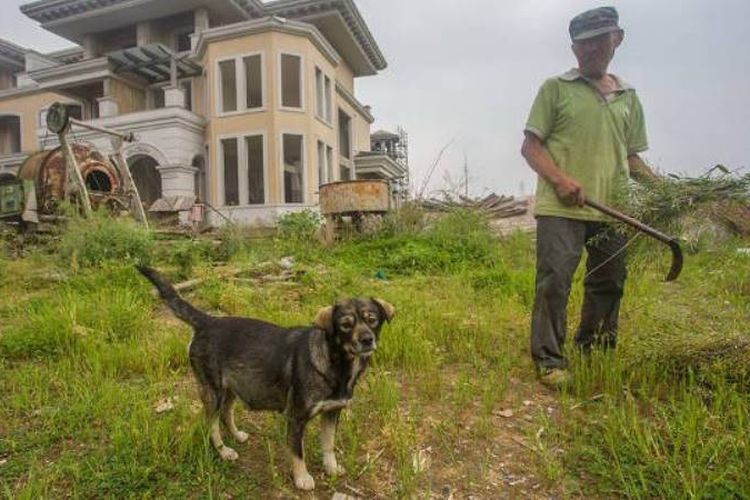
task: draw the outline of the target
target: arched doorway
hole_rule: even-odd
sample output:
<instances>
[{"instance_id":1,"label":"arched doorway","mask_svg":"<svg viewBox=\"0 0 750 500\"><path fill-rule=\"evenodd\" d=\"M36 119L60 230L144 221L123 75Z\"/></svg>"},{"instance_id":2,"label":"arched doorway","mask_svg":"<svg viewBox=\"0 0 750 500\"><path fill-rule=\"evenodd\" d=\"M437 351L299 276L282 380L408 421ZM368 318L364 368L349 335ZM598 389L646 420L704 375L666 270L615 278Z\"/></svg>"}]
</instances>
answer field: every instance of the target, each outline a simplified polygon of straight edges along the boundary
<instances>
[{"instance_id":1,"label":"arched doorway","mask_svg":"<svg viewBox=\"0 0 750 500\"><path fill-rule=\"evenodd\" d=\"M162 197L162 183L161 176L157 168L159 163L149 155L139 154L128 158L127 162L144 206L148 208L156 201Z\"/></svg>"},{"instance_id":2,"label":"arched doorway","mask_svg":"<svg viewBox=\"0 0 750 500\"><path fill-rule=\"evenodd\" d=\"M194 175L194 187L196 199L196 202L204 203L208 201L207 196L208 191L207 182L207 177L204 158L201 154L194 157L191 165L197 169Z\"/></svg>"}]
</instances>

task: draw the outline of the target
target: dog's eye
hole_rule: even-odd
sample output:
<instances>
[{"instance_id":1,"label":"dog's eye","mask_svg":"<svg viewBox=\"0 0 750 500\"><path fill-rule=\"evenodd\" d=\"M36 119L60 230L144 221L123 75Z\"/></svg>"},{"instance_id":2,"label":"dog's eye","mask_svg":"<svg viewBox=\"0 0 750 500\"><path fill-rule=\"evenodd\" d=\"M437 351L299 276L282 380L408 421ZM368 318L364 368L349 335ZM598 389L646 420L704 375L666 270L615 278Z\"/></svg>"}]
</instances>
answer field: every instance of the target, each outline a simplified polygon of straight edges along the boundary
<instances>
[{"instance_id":1,"label":"dog's eye","mask_svg":"<svg viewBox=\"0 0 750 500\"><path fill-rule=\"evenodd\" d=\"M343 319L342 319L339 324L342 329L347 330L351 329L354 325L354 321L353 318L347 317Z\"/></svg>"},{"instance_id":2,"label":"dog's eye","mask_svg":"<svg viewBox=\"0 0 750 500\"><path fill-rule=\"evenodd\" d=\"M371 326L375 326L377 325L379 321L377 317L375 316L368 316L366 319L367 324Z\"/></svg>"}]
</instances>

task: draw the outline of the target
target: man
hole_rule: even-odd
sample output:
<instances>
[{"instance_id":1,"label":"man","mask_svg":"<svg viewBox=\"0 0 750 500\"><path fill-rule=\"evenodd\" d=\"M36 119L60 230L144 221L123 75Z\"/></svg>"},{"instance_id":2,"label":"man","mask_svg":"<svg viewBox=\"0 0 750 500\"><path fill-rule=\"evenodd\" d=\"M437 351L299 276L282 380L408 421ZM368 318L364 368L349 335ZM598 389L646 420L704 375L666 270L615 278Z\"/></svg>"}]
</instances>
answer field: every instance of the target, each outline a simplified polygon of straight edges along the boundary
<instances>
[{"instance_id":1,"label":"man","mask_svg":"<svg viewBox=\"0 0 750 500\"><path fill-rule=\"evenodd\" d=\"M555 386L563 385L569 378L563 353L566 330L566 310L572 279L585 246L588 253L585 292L580 323L575 339L576 345L586 353L594 346L615 348L619 309L626 275L622 236L610 227L605 216L583 205L586 198L609 205L626 190L630 174L637 179L654 175L638 155L648 147L642 106L634 89L619 78L607 72L609 64L624 38L616 8L604 7L583 12L570 22L569 30L578 67L543 84L533 105L526 127L522 155L539 176L536 199L537 235L537 262L536 295L532 319L531 345L533 358L543 383Z\"/></svg>"}]
</instances>

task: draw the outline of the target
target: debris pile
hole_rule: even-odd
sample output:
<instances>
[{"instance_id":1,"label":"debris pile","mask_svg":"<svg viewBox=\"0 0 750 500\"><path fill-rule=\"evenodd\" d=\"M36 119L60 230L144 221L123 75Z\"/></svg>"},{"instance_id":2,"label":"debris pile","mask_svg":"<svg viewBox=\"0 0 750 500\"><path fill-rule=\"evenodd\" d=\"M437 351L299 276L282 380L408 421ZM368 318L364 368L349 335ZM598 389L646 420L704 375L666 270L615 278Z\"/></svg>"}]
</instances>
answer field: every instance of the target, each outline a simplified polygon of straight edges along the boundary
<instances>
[{"instance_id":1,"label":"debris pile","mask_svg":"<svg viewBox=\"0 0 750 500\"><path fill-rule=\"evenodd\" d=\"M481 211L490 218L499 219L521 216L526 214L529 210L529 199L525 198L517 199L512 196L499 196L494 193L492 193L483 198L472 198L464 196L455 197L445 195L443 199L433 198L426 199L421 202L422 207L427 210L436 211L448 211L458 209L468 209Z\"/></svg>"}]
</instances>

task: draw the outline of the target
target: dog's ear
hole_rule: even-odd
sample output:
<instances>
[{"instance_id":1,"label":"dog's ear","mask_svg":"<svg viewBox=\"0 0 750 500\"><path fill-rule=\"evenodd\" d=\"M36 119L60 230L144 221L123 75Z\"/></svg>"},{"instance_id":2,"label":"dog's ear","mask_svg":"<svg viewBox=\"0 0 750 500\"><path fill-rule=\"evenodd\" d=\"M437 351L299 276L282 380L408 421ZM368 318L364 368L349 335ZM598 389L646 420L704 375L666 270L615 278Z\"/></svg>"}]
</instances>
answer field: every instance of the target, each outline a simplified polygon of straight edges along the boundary
<instances>
[{"instance_id":1,"label":"dog's ear","mask_svg":"<svg viewBox=\"0 0 750 500\"><path fill-rule=\"evenodd\" d=\"M395 314L395 307L389 303L381 299L375 298L371 298L372 302L377 305L383 317L389 322L390 322Z\"/></svg>"},{"instance_id":2,"label":"dog's ear","mask_svg":"<svg viewBox=\"0 0 750 500\"><path fill-rule=\"evenodd\" d=\"M319 328L327 332L333 332L333 318L334 306L329 306L319 310L313 323L314 326Z\"/></svg>"}]
</instances>

